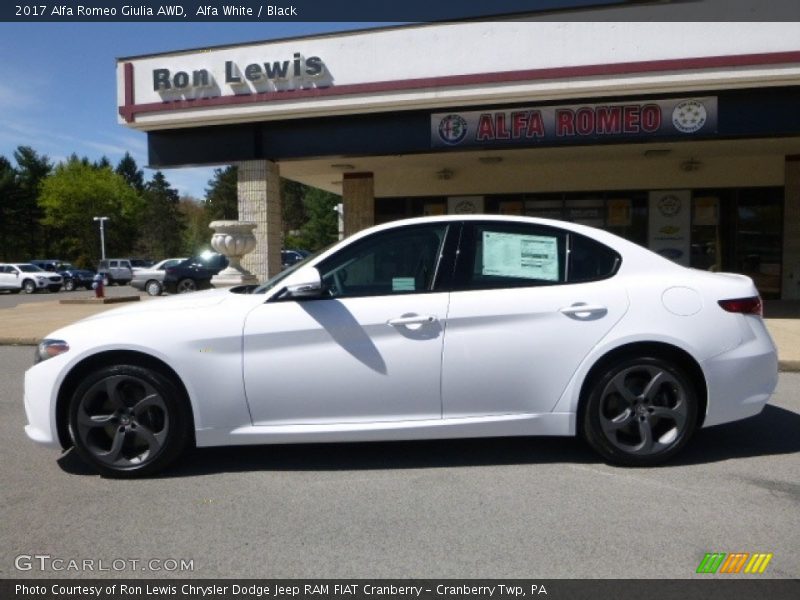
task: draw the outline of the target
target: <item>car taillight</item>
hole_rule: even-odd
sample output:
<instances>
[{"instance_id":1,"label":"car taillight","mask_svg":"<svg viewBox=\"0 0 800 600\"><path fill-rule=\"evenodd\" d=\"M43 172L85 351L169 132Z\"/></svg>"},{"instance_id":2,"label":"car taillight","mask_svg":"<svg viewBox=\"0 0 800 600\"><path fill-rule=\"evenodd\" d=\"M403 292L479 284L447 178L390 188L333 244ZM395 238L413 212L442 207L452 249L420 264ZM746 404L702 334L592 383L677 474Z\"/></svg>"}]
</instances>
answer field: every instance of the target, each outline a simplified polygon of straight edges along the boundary
<instances>
[{"instance_id":1,"label":"car taillight","mask_svg":"<svg viewBox=\"0 0 800 600\"><path fill-rule=\"evenodd\" d=\"M763 317L763 307L761 299L758 295L754 297L722 300L718 302L721 307L728 312L747 314L754 314Z\"/></svg>"}]
</instances>

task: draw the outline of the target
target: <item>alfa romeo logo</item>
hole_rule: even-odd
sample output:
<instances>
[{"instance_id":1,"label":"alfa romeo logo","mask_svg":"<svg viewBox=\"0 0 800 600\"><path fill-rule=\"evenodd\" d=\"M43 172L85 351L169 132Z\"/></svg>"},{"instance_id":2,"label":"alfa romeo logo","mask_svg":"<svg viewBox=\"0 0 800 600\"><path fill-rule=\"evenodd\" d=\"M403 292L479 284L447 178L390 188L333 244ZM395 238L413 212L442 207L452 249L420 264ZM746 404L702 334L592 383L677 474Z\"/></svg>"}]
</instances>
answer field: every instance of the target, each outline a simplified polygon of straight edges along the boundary
<instances>
[{"instance_id":1,"label":"alfa romeo logo","mask_svg":"<svg viewBox=\"0 0 800 600\"><path fill-rule=\"evenodd\" d=\"M467 131L467 123L464 118L457 114L450 114L442 118L438 128L438 132L441 140L445 143L451 145L455 145L459 143L466 137Z\"/></svg>"},{"instance_id":2,"label":"alfa romeo logo","mask_svg":"<svg viewBox=\"0 0 800 600\"><path fill-rule=\"evenodd\" d=\"M705 124L707 120L707 112L705 107L701 102L694 100L686 100L679 103L673 111L672 118L672 122L676 129L683 133L693 133L701 129Z\"/></svg>"}]
</instances>

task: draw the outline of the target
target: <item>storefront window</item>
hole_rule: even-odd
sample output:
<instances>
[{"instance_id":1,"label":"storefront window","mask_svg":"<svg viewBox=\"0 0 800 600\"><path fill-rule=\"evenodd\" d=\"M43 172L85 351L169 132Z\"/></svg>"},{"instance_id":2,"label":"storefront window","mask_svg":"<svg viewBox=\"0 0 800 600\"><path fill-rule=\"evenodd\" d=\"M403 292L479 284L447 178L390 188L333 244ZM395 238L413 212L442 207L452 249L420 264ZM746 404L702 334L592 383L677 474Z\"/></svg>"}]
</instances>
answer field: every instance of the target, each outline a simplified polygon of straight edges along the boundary
<instances>
[{"instance_id":1,"label":"storefront window","mask_svg":"<svg viewBox=\"0 0 800 600\"><path fill-rule=\"evenodd\" d=\"M781 272L783 203L782 190L770 188L739 190L737 201L736 220L736 236L734 242L734 263L735 271L750 276L754 281L763 297L770 298L779 298L781 289Z\"/></svg>"}]
</instances>

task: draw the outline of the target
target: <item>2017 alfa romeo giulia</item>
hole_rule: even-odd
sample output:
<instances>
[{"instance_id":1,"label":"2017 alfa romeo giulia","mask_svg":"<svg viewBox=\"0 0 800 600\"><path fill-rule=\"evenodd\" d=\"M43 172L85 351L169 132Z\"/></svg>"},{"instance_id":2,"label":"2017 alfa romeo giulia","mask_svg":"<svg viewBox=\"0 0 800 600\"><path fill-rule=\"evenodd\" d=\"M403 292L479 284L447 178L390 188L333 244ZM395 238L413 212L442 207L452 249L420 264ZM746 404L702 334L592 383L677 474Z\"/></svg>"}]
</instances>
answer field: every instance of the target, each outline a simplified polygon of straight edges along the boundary
<instances>
[{"instance_id":1,"label":"2017 alfa romeo giulia","mask_svg":"<svg viewBox=\"0 0 800 600\"><path fill-rule=\"evenodd\" d=\"M51 333L37 348L37 363L25 375L26 433L38 443L73 448L104 476L149 475L170 464L188 446L422 439L495 436L581 435L607 462L648 467L669 459L685 445L695 430L756 415L763 409L777 382L777 352L761 318L761 300L749 277L687 269L610 233L561 221L481 215L411 219L367 229L296 265L257 288L234 288L152 301L100 314Z\"/></svg>"}]
</instances>

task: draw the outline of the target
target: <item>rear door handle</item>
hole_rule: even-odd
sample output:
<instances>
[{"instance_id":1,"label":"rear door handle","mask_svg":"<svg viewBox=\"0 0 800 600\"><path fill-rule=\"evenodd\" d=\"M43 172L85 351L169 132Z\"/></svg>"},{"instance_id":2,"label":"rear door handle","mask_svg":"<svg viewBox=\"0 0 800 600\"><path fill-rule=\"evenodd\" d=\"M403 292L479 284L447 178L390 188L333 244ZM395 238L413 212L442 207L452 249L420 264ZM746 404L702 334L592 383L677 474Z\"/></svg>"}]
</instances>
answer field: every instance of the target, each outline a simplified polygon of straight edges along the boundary
<instances>
[{"instance_id":1,"label":"rear door handle","mask_svg":"<svg viewBox=\"0 0 800 600\"><path fill-rule=\"evenodd\" d=\"M567 316L581 318L587 318L591 316L600 317L605 315L608 311L607 307L600 305L591 305L583 303L575 303L573 305L559 309L561 313Z\"/></svg>"},{"instance_id":2,"label":"rear door handle","mask_svg":"<svg viewBox=\"0 0 800 600\"><path fill-rule=\"evenodd\" d=\"M387 321L387 324L393 326L419 325L432 323L438 319L432 315L411 315L391 319Z\"/></svg>"}]
</instances>

